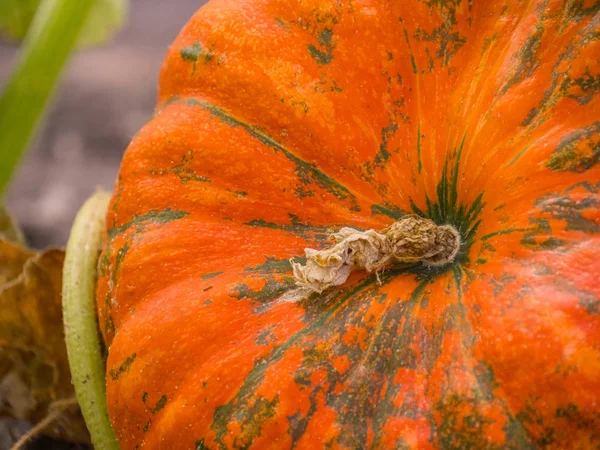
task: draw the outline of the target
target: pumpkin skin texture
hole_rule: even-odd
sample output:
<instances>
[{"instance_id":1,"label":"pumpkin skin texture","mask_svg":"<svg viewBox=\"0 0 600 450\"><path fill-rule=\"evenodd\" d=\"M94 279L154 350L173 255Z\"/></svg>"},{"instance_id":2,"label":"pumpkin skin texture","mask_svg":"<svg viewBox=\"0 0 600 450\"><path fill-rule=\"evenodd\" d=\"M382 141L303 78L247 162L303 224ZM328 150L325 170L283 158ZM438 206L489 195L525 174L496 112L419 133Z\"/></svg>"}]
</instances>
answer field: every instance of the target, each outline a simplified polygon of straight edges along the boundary
<instances>
[{"instance_id":1,"label":"pumpkin skin texture","mask_svg":"<svg viewBox=\"0 0 600 450\"><path fill-rule=\"evenodd\" d=\"M600 176L600 3L596 1L338 0L213 0L198 11L172 45L162 67L156 116L135 136L125 154L108 215L107 241L99 262L98 315L108 351L107 370L108 412L122 449L277 449L512 448L587 449L600 447ZM380 275L355 272L344 285L297 299L289 259L329 245L328 234L344 227L383 229L404 214L418 214L458 228L463 243L455 262L436 269L419 264L394 264Z\"/></svg>"}]
</instances>

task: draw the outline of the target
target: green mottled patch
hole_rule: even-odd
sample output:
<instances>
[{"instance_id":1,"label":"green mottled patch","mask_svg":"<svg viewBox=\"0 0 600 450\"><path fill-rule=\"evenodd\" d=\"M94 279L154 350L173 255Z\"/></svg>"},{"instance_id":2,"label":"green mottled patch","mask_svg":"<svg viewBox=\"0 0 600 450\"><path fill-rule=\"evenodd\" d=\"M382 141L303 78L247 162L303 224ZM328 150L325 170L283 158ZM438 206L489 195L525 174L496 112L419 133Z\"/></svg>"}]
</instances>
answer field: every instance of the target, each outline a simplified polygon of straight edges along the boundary
<instances>
[{"instance_id":1,"label":"green mottled patch","mask_svg":"<svg viewBox=\"0 0 600 450\"><path fill-rule=\"evenodd\" d=\"M150 413L153 415L160 411L160 410L164 408L164 407L167 402L167 397L166 395L162 395L161 397L153 407L147 405L147 400L149 395L148 392L144 392L142 396L142 400L144 404Z\"/></svg>"},{"instance_id":2,"label":"green mottled patch","mask_svg":"<svg viewBox=\"0 0 600 450\"><path fill-rule=\"evenodd\" d=\"M530 399L525 405L522 410L518 412L516 417L520 422L528 424L534 424L536 423L541 424L542 420L539 416L539 414L533 402L532 403Z\"/></svg>"},{"instance_id":3,"label":"green mottled patch","mask_svg":"<svg viewBox=\"0 0 600 450\"><path fill-rule=\"evenodd\" d=\"M222 441L228 432L229 425L233 422L255 422L254 427L258 427L257 418L261 418L261 425L268 417L264 414L258 415L254 407L256 390L263 381L266 371L274 364L282 359L287 350L300 343L304 337L317 330L323 329L323 325L331 318L336 311L350 299L355 298L358 292L375 283L375 279L369 279L364 283L342 294L329 308L317 317L303 329L297 332L282 344L274 348L270 354L257 361L253 369L246 377L243 384L234 397L228 403L217 408L214 415L212 427L217 437L217 442L222 447L226 444ZM266 405L261 405L259 409L263 410L267 409ZM248 446L252 442L251 438L249 443L246 439Z\"/></svg>"},{"instance_id":4,"label":"green mottled patch","mask_svg":"<svg viewBox=\"0 0 600 450\"><path fill-rule=\"evenodd\" d=\"M561 95L566 98L570 98L576 100L578 103L583 105L589 103L594 96L600 91L600 75L594 74L591 73L588 67L586 71L581 77L576 78L572 78L568 76L563 80L558 89Z\"/></svg>"},{"instance_id":5,"label":"green mottled patch","mask_svg":"<svg viewBox=\"0 0 600 450\"><path fill-rule=\"evenodd\" d=\"M142 400L147 409L151 414L152 416L159 412L159 411L163 409L167 402L167 396L163 394L157 402L154 407L148 406L146 403L149 395L147 392L143 392ZM152 418L149 418L145 424L142 429L143 432L147 432L152 424Z\"/></svg>"},{"instance_id":6,"label":"green mottled patch","mask_svg":"<svg viewBox=\"0 0 600 450\"><path fill-rule=\"evenodd\" d=\"M552 230L548 219L538 218L530 218L529 222L532 224L532 228L530 228L528 232L524 233L520 243L531 248L536 248L541 237L542 239L546 239L547 237L552 235Z\"/></svg>"},{"instance_id":7,"label":"green mottled patch","mask_svg":"<svg viewBox=\"0 0 600 450\"><path fill-rule=\"evenodd\" d=\"M430 4L435 4L441 11L444 18L443 22L437 27L430 31L417 27L414 37L417 41L431 42L436 44L436 56L441 62L442 67L448 66L451 60L458 52L466 42L466 37L461 35L456 26L457 22L456 17L456 6L455 2L445 2L435 1ZM423 73L428 73L433 71L433 61L429 56L429 68Z\"/></svg>"},{"instance_id":8,"label":"green mottled patch","mask_svg":"<svg viewBox=\"0 0 600 450\"><path fill-rule=\"evenodd\" d=\"M111 369L109 372L110 378L114 381L118 380L123 373L129 372L131 366L135 360L137 355L134 353L125 359L117 369Z\"/></svg>"},{"instance_id":9,"label":"green mottled patch","mask_svg":"<svg viewBox=\"0 0 600 450\"><path fill-rule=\"evenodd\" d=\"M250 407L247 414L243 413L240 418L242 419L241 430L236 436L234 440L233 448L245 449L250 447L255 439L260 436L263 424L270 418L275 416L279 402L279 397L277 394L271 401L263 397L258 397Z\"/></svg>"},{"instance_id":10,"label":"green mottled patch","mask_svg":"<svg viewBox=\"0 0 600 450\"><path fill-rule=\"evenodd\" d=\"M329 227L319 226L315 226L301 222L295 215L291 215L291 224L280 224L267 221L263 219L255 219L245 223L244 225L253 227L274 229L287 231L288 232L308 238L313 238L319 240L326 240L336 227L334 226Z\"/></svg>"},{"instance_id":11,"label":"green mottled patch","mask_svg":"<svg viewBox=\"0 0 600 450\"><path fill-rule=\"evenodd\" d=\"M597 436L600 436L600 415L591 411L582 411L575 403L567 403L567 404L557 408L556 411L556 416L559 420L563 420L575 424L579 430L587 430L593 433Z\"/></svg>"},{"instance_id":12,"label":"green mottled patch","mask_svg":"<svg viewBox=\"0 0 600 450\"><path fill-rule=\"evenodd\" d=\"M589 234L600 234L600 226L585 214L586 210L595 211L600 205L598 201L594 196L586 197L571 197L570 191L580 185L576 185L571 188L557 193L548 193L537 200L535 205L539 212L534 216L530 217L531 228L527 229L521 240L521 244L535 251L551 251L566 248L568 242L553 237L553 230L550 224L550 218L555 219L558 224L566 223L564 231L574 231ZM587 185L581 185L584 189Z\"/></svg>"},{"instance_id":13,"label":"green mottled patch","mask_svg":"<svg viewBox=\"0 0 600 450\"><path fill-rule=\"evenodd\" d=\"M566 222L565 231L580 231L589 234L595 234L600 233L600 225L592 218L587 218L584 214L587 210L594 211L600 208L600 202L594 197L587 197L574 199L567 195L561 196L550 196L542 198L536 202L536 206L540 207L543 213L551 216L555 219L561 220Z\"/></svg>"},{"instance_id":14,"label":"green mottled patch","mask_svg":"<svg viewBox=\"0 0 600 450\"><path fill-rule=\"evenodd\" d=\"M149 172L153 175L163 176L169 174L173 174L177 176L183 184L191 181L204 182L210 182L210 179L204 176L197 175L193 169L189 167L189 163L195 158L192 150L188 150L181 158L180 163L176 166L158 171L153 169Z\"/></svg>"},{"instance_id":15,"label":"green mottled patch","mask_svg":"<svg viewBox=\"0 0 600 450\"><path fill-rule=\"evenodd\" d=\"M289 31L291 30L289 26L280 18L275 18L277 25L283 28L287 31Z\"/></svg>"},{"instance_id":16,"label":"green mottled patch","mask_svg":"<svg viewBox=\"0 0 600 450\"><path fill-rule=\"evenodd\" d=\"M241 300L244 299L249 299L261 302L268 302L282 295L287 291L295 286L295 279L291 277L286 277L282 279L277 279L270 277L265 285L260 290L256 291L250 289L248 285L240 283L235 286L233 290L235 297Z\"/></svg>"},{"instance_id":17,"label":"green mottled patch","mask_svg":"<svg viewBox=\"0 0 600 450\"><path fill-rule=\"evenodd\" d=\"M277 338L273 331L274 327L270 326L260 330L258 337L254 340L256 344L264 346L269 345L276 342Z\"/></svg>"},{"instance_id":18,"label":"green mottled patch","mask_svg":"<svg viewBox=\"0 0 600 450\"><path fill-rule=\"evenodd\" d=\"M176 220L178 220L190 214L184 211L174 210L167 208L163 211L151 210L144 214L140 215L134 215L131 220L118 227L114 227L108 230L108 238L112 239L118 235L127 231L132 228L136 228L136 232L139 232L145 225L161 225Z\"/></svg>"},{"instance_id":19,"label":"green mottled patch","mask_svg":"<svg viewBox=\"0 0 600 450\"><path fill-rule=\"evenodd\" d=\"M265 262L259 265L246 268L245 271L255 273L262 273L264 274L276 272L277 273L288 273L291 269L291 264L289 259L278 259L274 257L266 257ZM296 262L300 260L299 258L295 258Z\"/></svg>"},{"instance_id":20,"label":"green mottled patch","mask_svg":"<svg viewBox=\"0 0 600 450\"><path fill-rule=\"evenodd\" d=\"M586 295L584 296L580 296L579 305L585 309L588 314L596 315L600 315L600 300L595 297L596 296L590 295Z\"/></svg>"},{"instance_id":21,"label":"green mottled patch","mask_svg":"<svg viewBox=\"0 0 600 450\"><path fill-rule=\"evenodd\" d=\"M472 399L462 397L457 394L450 394L437 403L436 408L438 414L441 420L437 428L437 444L440 448L455 449L463 449L500 450L501 447L492 441L482 430L487 426L494 422L482 413L476 402Z\"/></svg>"},{"instance_id":22,"label":"green mottled patch","mask_svg":"<svg viewBox=\"0 0 600 450\"><path fill-rule=\"evenodd\" d=\"M128 241L120 247L116 255L114 267L109 264L105 272L110 272L110 280L108 284L109 289L105 296L104 306L106 310L105 313L104 327L107 332L115 332L115 327L111 312L112 307L117 305L116 297L113 294L116 290L118 286L118 273L125 258L130 248L130 243ZM110 253L110 247L105 251L108 256Z\"/></svg>"},{"instance_id":23,"label":"green mottled patch","mask_svg":"<svg viewBox=\"0 0 600 450\"><path fill-rule=\"evenodd\" d=\"M213 278L220 275L224 273L224 272L220 271L222 272L215 272L206 274L201 276L202 279L208 279Z\"/></svg>"},{"instance_id":24,"label":"green mottled patch","mask_svg":"<svg viewBox=\"0 0 600 450\"><path fill-rule=\"evenodd\" d=\"M334 47L333 38L333 30L329 28L326 28L317 35L317 40L321 48L317 48L315 45L311 44L307 47L310 54L315 60L319 65L324 65L328 64L332 61L333 57L333 51Z\"/></svg>"},{"instance_id":25,"label":"green mottled patch","mask_svg":"<svg viewBox=\"0 0 600 450\"><path fill-rule=\"evenodd\" d=\"M578 305L585 310L587 314L595 315L600 314L600 299L591 291L578 287L574 281L568 278L558 275L549 268L545 267L536 270L538 271L540 276L553 276L554 280L554 286L562 291L575 296L578 300Z\"/></svg>"},{"instance_id":26,"label":"green mottled patch","mask_svg":"<svg viewBox=\"0 0 600 450\"><path fill-rule=\"evenodd\" d=\"M584 50L598 41L599 36L595 29L597 25L593 19L586 25L569 45L564 46L553 68L550 83L545 89L543 97L536 107L530 110L522 125L526 126L537 127L553 116L552 111L560 100L566 98L573 99L582 105L590 102L594 96L600 92L600 78L597 73L593 73L591 67L586 64L584 74L579 73L580 63L586 59L581 54ZM597 13L600 8L599 4L593 5L585 9L581 0L568 1L565 13L562 17L564 29L572 25L572 21L579 22L584 16Z\"/></svg>"},{"instance_id":27,"label":"green mottled patch","mask_svg":"<svg viewBox=\"0 0 600 450\"><path fill-rule=\"evenodd\" d=\"M517 276L506 274L508 273L504 273L497 277L491 275L489 279L489 283L492 287L493 293L495 297L499 295L508 285L517 279Z\"/></svg>"},{"instance_id":28,"label":"green mottled patch","mask_svg":"<svg viewBox=\"0 0 600 450\"><path fill-rule=\"evenodd\" d=\"M396 206L385 203L383 205L375 204L371 206L371 211L373 215L383 215L387 216L396 220L406 214L406 212Z\"/></svg>"},{"instance_id":29,"label":"green mottled patch","mask_svg":"<svg viewBox=\"0 0 600 450\"><path fill-rule=\"evenodd\" d=\"M203 47L200 41L196 41L195 43L189 46L183 47L180 51L180 55L182 59L195 63L199 60L206 62L210 62L214 57L214 55L211 50Z\"/></svg>"},{"instance_id":30,"label":"green mottled patch","mask_svg":"<svg viewBox=\"0 0 600 450\"><path fill-rule=\"evenodd\" d=\"M333 37L333 30L328 28L327 28L320 32L318 39L319 43L324 46L330 46L332 45Z\"/></svg>"},{"instance_id":31,"label":"green mottled patch","mask_svg":"<svg viewBox=\"0 0 600 450\"><path fill-rule=\"evenodd\" d=\"M543 448L552 444L556 440L554 428L546 426L544 419L538 411L535 404L536 400L529 398L522 410L517 413L516 417L520 422L528 427L534 427L539 430L538 435L539 437L533 442L539 447Z\"/></svg>"},{"instance_id":32,"label":"green mottled patch","mask_svg":"<svg viewBox=\"0 0 600 450\"><path fill-rule=\"evenodd\" d=\"M565 246L566 242L562 240L552 237L541 237L537 235L532 232L525 234L521 240L522 245L535 251L553 251L561 248Z\"/></svg>"},{"instance_id":33,"label":"green mottled patch","mask_svg":"<svg viewBox=\"0 0 600 450\"><path fill-rule=\"evenodd\" d=\"M501 90L502 96L512 87L531 77L540 64L540 62L537 56L541 47L541 43L544 32L544 28L541 21L535 28L535 30L526 40L516 54L514 65L514 70L510 72L510 76L504 84Z\"/></svg>"},{"instance_id":34,"label":"green mottled patch","mask_svg":"<svg viewBox=\"0 0 600 450\"><path fill-rule=\"evenodd\" d=\"M384 166L389 159L391 155L388 149L388 142L390 138L392 138L398 129L398 124L394 122L385 127L381 130L381 141L378 152L375 157L374 162L374 166L377 167Z\"/></svg>"},{"instance_id":35,"label":"green mottled patch","mask_svg":"<svg viewBox=\"0 0 600 450\"><path fill-rule=\"evenodd\" d=\"M288 416L289 428L288 432L292 437L292 448L295 448L305 432L309 422L317 410L316 396L320 391L320 389L316 389L309 395L309 401L310 405L306 415L304 416L299 412L289 417ZM294 381L301 386L310 386L310 374L306 371L295 375ZM331 446L325 445L324 448L331 448Z\"/></svg>"},{"instance_id":36,"label":"green mottled patch","mask_svg":"<svg viewBox=\"0 0 600 450\"><path fill-rule=\"evenodd\" d=\"M299 186L294 189L295 196L301 199L314 196L317 193L313 190L309 189L307 189L303 186Z\"/></svg>"},{"instance_id":37,"label":"green mottled patch","mask_svg":"<svg viewBox=\"0 0 600 450\"><path fill-rule=\"evenodd\" d=\"M528 433L522 423L515 418L511 413L507 417L507 421L502 428L506 436L510 438L510 441L506 443L505 448L509 449L530 450L536 450L536 446L532 443Z\"/></svg>"},{"instance_id":38,"label":"green mottled patch","mask_svg":"<svg viewBox=\"0 0 600 450\"><path fill-rule=\"evenodd\" d=\"M308 46L308 51L318 64L323 65L330 63L334 56L330 53L325 52L316 48L316 47L312 44Z\"/></svg>"},{"instance_id":39,"label":"green mottled patch","mask_svg":"<svg viewBox=\"0 0 600 450\"><path fill-rule=\"evenodd\" d=\"M554 171L584 172L590 169L596 165L600 159L600 120L587 127L574 131L560 141L552 155L546 163L546 167Z\"/></svg>"},{"instance_id":40,"label":"green mottled patch","mask_svg":"<svg viewBox=\"0 0 600 450\"><path fill-rule=\"evenodd\" d=\"M429 48L425 48L425 50L427 58L427 69L421 72L424 74L430 73L433 72L433 71L435 67L434 60L430 53Z\"/></svg>"},{"instance_id":41,"label":"green mottled patch","mask_svg":"<svg viewBox=\"0 0 600 450\"><path fill-rule=\"evenodd\" d=\"M578 22L585 17L589 16L594 15L600 11L600 3L596 2L589 2L586 7L586 2L583 0L570 0L566 6L564 18L566 22L570 21L574 21Z\"/></svg>"},{"instance_id":42,"label":"green mottled patch","mask_svg":"<svg viewBox=\"0 0 600 450\"><path fill-rule=\"evenodd\" d=\"M152 420L150 417L147 422L145 424L142 429L143 432L147 432L151 426Z\"/></svg>"},{"instance_id":43,"label":"green mottled patch","mask_svg":"<svg viewBox=\"0 0 600 450\"><path fill-rule=\"evenodd\" d=\"M155 414L162 409L163 409L167 401L167 399L166 395L162 395L155 405L151 410L151 414Z\"/></svg>"},{"instance_id":44,"label":"green mottled patch","mask_svg":"<svg viewBox=\"0 0 600 450\"><path fill-rule=\"evenodd\" d=\"M301 111L305 114L307 114L311 111L307 102L303 100L298 100L300 101L291 101L291 105L297 108L297 110Z\"/></svg>"}]
</instances>

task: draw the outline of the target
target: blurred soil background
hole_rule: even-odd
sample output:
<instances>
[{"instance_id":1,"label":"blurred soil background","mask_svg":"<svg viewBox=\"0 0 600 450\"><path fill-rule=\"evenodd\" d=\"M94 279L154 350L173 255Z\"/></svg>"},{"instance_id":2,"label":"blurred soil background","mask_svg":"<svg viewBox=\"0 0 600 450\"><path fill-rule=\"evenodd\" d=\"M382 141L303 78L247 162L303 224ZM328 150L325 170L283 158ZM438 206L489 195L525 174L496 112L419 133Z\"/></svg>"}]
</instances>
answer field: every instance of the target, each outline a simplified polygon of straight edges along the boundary
<instances>
[{"instance_id":1,"label":"blurred soil background","mask_svg":"<svg viewBox=\"0 0 600 450\"><path fill-rule=\"evenodd\" d=\"M121 158L131 138L152 115L157 93L157 83L160 65L169 46L185 23L206 0L131 0L129 14L125 27L113 40L99 47L84 49L73 56L42 126L39 130L27 156L23 160L9 188L7 201L9 209L16 217L23 229L30 245L36 248L65 245L74 216L83 202L99 187L112 191ZM16 60L18 46L0 41L0 90Z\"/></svg>"},{"instance_id":2,"label":"blurred soil background","mask_svg":"<svg viewBox=\"0 0 600 450\"><path fill-rule=\"evenodd\" d=\"M73 56L46 117L29 151L12 180L7 199L9 208L22 226L30 245L36 248L65 245L74 216L85 199L98 188L112 190L122 155L131 138L151 116L155 105L159 69L167 49L185 23L206 0L131 0L126 25L116 37L103 46L82 50ZM0 420L0 450L8 449L31 425L13 420ZM0 41L0 90L5 83L16 60L18 45ZM30 444L27 448L32 450L87 449L91 447L66 443L42 437Z\"/></svg>"}]
</instances>

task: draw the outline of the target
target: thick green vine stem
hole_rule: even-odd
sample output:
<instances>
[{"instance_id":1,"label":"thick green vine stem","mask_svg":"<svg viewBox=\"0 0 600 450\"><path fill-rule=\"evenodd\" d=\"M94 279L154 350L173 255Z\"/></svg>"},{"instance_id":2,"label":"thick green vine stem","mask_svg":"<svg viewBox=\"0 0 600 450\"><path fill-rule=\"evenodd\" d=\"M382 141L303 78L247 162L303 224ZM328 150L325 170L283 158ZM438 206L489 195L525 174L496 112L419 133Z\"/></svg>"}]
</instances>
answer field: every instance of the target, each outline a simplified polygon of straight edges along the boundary
<instances>
[{"instance_id":1,"label":"thick green vine stem","mask_svg":"<svg viewBox=\"0 0 600 450\"><path fill-rule=\"evenodd\" d=\"M0 100L0 152L2 159L0 166L0 196L4 191L11 176L26 147L45 108L68 58L76 44L82 28L96 0L43 0L40 4L26 37L14 71L4 87Z\"/></svg>"},{"instance_id":2,"label":"thick green vine stem","mask_svg":"<svg viewBox=\"0 0 600 450\"><path fill-rule=\"evenodd\" d=\"M97 192L83 205L74 222L68 242L63 272L63 314L66 340L69 362L76 394L83 416L91 436L95 450L119 450L117 442L107 413L106 402L105 368L101 351L95 304L95 289L97 264L105 222L106 211L110 196L104 192Z\"/></svg>"}]
</instances>

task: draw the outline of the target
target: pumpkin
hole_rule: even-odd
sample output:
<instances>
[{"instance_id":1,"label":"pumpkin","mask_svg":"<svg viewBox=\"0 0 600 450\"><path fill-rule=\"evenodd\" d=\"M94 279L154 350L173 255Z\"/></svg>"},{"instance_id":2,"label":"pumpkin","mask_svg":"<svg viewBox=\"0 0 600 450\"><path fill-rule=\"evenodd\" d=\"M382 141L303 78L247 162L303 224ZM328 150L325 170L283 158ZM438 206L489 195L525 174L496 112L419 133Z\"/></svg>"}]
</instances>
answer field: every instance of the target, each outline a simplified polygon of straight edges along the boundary
<instances>
[{"instance_id":1,"label":"pumpkin","mask_svg":"<svg viewBox=\"0 0 600 450\"><path fill-rule=\"evenodd\" d=\"M106 374L108 412L121 449L173 449L544 448L597 448L600 444L600 176L600 3L592 0L404 0L252 0L213 0L197 12L173 43L162 66L156 115L133 139L124 157L107 217L106 242L99 261L97 307L101 331L108 350ZM406 216L417 216L459 231L460 247L452 260L438 266L409 261L391 262L376 273L355 269L344 283L299 295L291 263L302 265L305 248L321 250L331 247L330 235L346 227L356 230L382 230Z\"/></svg>"}]
</instances>

